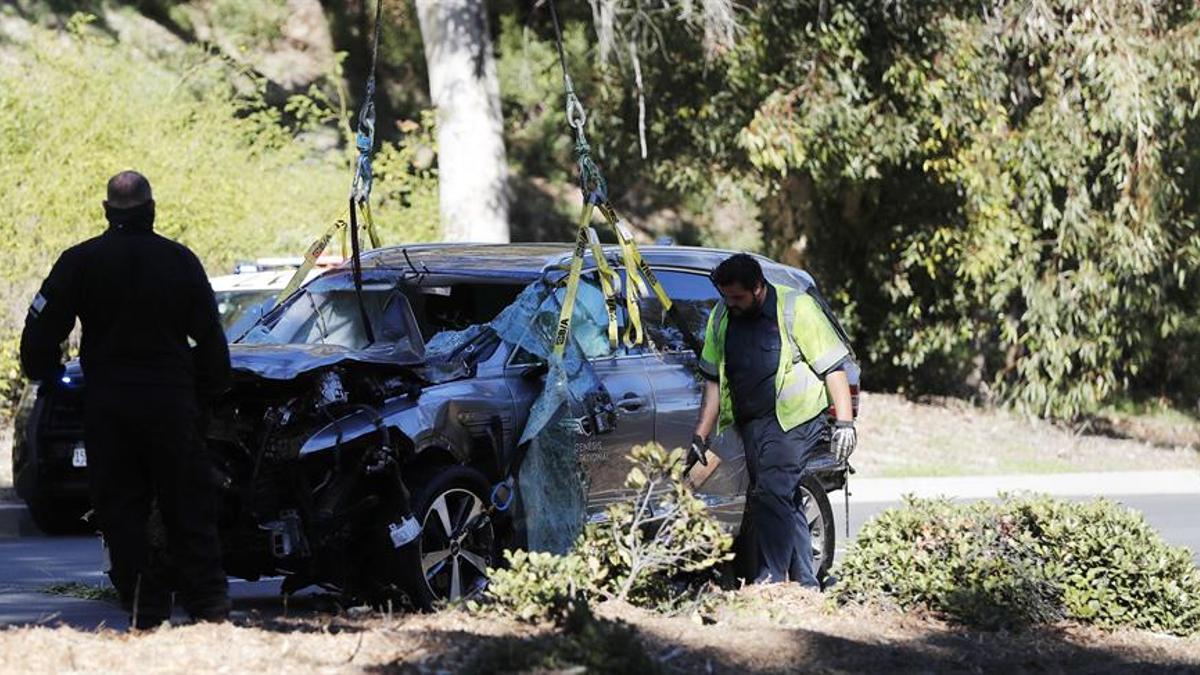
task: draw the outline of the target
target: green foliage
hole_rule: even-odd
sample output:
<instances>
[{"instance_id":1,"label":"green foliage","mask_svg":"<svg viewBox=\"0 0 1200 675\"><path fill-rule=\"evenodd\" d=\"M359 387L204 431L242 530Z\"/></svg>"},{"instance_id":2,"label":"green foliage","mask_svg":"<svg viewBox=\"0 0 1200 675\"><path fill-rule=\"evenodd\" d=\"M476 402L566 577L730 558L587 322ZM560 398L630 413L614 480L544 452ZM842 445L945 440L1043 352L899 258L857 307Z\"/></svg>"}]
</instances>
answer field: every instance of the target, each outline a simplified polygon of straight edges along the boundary
<instances>
[{"instance_id":1,"label":"green foliage","mask_svg":"<svg viewBox=\"0 0 1200 675\"><path fill-rule=\"evenodd\" d=\"M116 602L120 599L115 588L109 585L99 586L76 581L70 582L61 582L48 585L39 590L43 593L63 597L96 601Z\"/></svg>"},{"instance_id":2,"label":"green foliage","mask_svg":"<svg viewBox=\"0 0 1200 675\"><path fill-rule=\"evenodd\" d=\"M14 331L0 332L0 421L6 420L10 416L22 393L22 379L19 360L19 334Z\"/></svg>"},{"instance_id":3,"label":"green foliage","mask_svg":"<svg viewBox=\"0 0 1200 675\"><path fill-rule=\"evenodd\" d=\"M565 555L506 551L507 568L493 569L487 594L494 608L525 621L553 620L559 623L593 599L624 599L640 606L657 606L670 601L673 591L679 590L670 582L681 574L700 574L731 558L732 539L706 511L704 504L682 483L683 450L666 451L660 446L652 444L635 448L630 455L634 465L625 481L634 498L607 507L605 522L587 524L572 550Z\"/></svg>"},{"instance_id":4,"label":"green foliage","mask_svg":"<svg viewBox=\"0 0 1200 675\"><path fill-rule=\"evenodd\" d=\"M857 251L878 263L864 276L850 280L857 289L883 288L876 301L888 308L865 338L871 360L914 372L945 359L958 365L959 379L975 378L974 392L1041 416L1075 418L1131 387L1148 364L1166 352L1183 319L1194 314L1200 255L1196 227L1195 154L1189 151L1196 133L1200 76L1189 65L1200 57L1194 10L1170 4L1099 2L1080 13L1072 0L1039 4L1001 3L991 13L952 2L897 5L862 3L838 4L825 22L810 19L786 85L767 97L738 139L762 176L795 174L811 184L816 216L800 213L817 244L834 261L848 231L871 236ZM803 9L790 18L803 26Z\"/></svg>"},{"instance_id":5,"label":"green foliage","mask_svg":"<svg viewBox=\"0 0 1200 675\"><path fill-rule=\"evenodd\" d=\"M584 560L573 552L567 555L557 555L546 552L508 551L503 552L507 567L496 568L489 571L488 597L505 613L522 621L536 622L549 620L559 622L566 618L574 606L585 603L591 592L591 576Z\"/></svg>"},{"instance_id":6,"label":"green foliage","mask_svg":"<svg viewBox=\"0 0 1200 675\"><path fill-rule=\"evenodd\" d=\"M246 0L213 0L208 10L212 22L230 33L240 48L245 49L256 46L264 46L282 35L281 26L287 19L289 11L285 0L260 0L256 2L246 2Z\"/></svg>"},{"instance_id":7,"label":"green foliage","mask_svg":"<svg viewBox=\"0 0 1200 675\"><path fill-rule=\"evenodd\" d=\"M903 608L924 607L964 623L987 628L1016 628L1064 617L1105 627L1131 627L1183 635L1200 633L1200 576L1187 549L1168 546L1138 513L1104 500L1084 503L1038 498L1008 498L999 503L954 504L944 500L907 500L903 508L890 510L865 525L838 570L839 581L833 596L838 603L878 600L893 602Z\"/></svg>"},{"instance_id":8,"label":"green foliage","mask_svg":"<svg viewBox=\"0 0 1200 675\"><path fill-rule=\"evenodd\" d=\"M0 72L0 182L6 189L0 204L0 241L4 242L4 268L0 275L0 331L18 330L32 294L60 251L104 230L102 205L106 180L121 169L138 169L152 181L158 206L158 231L193 248L213 275L229 269L235 261L270 255L299 255L333 220L346 214L351 154L347 151L319 151L303 143L303 132L315 122L328 122L334 102L327 97L292 97L288 108L298 127L285 122L283 112L264 103L264 83L230 62L199 49L189 49L156 61L87 28L88 17L76 15L67 36L34 27L26 41L7 45L11 59ZM430 118L426 117L396 144L385 144L378 153L374 214L385 243L432 239L437 235L436 174ZM9 371L9 362L0 358L0 370Z\"/></svg>"},{"instance_id":9,"label":"green foliage","mask_svg":"<svg viewBox=\"0 0 1200 675\"><path fill-rule=\"evenodd\" d=\"M649 162L637 157L638 102L631 62L620 48L587 79L576 77L591 112L592 138L610 175L639 176L611 186L617 198L630 191L691 210L701 242L745 246L727 231L751 214L761 228L765 253L812 271L854 333L872 385L921 392L965 394L1041 416L1073 418L1092 413L1112 398L1145 393L1193 406L1200 379L1179 356L1194 339L1194 317L1200 314L1200 197L1195 142L1200 136L1200 10L1192 3L1055 0L1039 3L904 2L791 0L745 5L736 44L707 57L685 22L657 21L662 37L641 59ZM547 56L532 62L552 70Z\"/></svg>"},{"instance_id":10,"label":"green foliage","mask_svg":"<svg viewBox=\"0 0 1200 675\"><path fill-rule=\"evenodd\" d=\"M593 574L594 584L603 595L640 604L650 604L668 599L671 592L666 580L673 574L704 572L731 558L732 538L708 513L705 504L691 492L682 479L685 449L667 451L655 443L633 448L630 457L634 465L624 483L635 499L619 501L608 507L605 521L587 524L575 548Z\"/></svg>"}]
</instances>

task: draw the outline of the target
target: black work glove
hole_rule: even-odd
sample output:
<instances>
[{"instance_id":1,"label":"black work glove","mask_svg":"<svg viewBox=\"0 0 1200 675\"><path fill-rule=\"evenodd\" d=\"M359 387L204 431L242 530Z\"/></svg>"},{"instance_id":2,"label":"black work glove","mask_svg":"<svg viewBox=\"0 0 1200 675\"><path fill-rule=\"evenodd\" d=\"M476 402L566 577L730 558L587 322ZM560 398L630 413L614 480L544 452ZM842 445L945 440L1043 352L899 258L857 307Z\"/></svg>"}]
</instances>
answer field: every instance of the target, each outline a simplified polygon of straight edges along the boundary
<instances>
[{"instance_id":1,"label":"black work glove","mask_svg":"<svg viewBox=\"0 0 1200 675\"><path fill-rule=\"evenodd\" d=\"M697 434L693 436L691 446L688 454L687 467L689 468L699 462L703 467L708 465L706 454L710 447L710 440Z\"/></svg>"},{"instance_id":2,"label":"black work glove","mask_svg":"<svg viewBox=\"0 0 1200 675\"><path fill-rule=\"evenodd\" d=\"M857 436L853 421L845 421L839 420L835 422L831 437L831 450L839 462L846 462L854 451L857 443Z\"/></svg>"}]
</instances>

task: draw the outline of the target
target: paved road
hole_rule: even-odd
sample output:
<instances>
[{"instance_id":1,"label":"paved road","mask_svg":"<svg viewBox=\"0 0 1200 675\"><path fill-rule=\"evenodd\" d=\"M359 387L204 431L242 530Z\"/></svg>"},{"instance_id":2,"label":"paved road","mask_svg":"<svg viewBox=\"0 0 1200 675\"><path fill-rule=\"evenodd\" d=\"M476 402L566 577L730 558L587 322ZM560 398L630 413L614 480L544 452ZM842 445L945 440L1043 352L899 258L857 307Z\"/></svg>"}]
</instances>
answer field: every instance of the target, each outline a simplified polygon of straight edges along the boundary
<instances>
[{"instance_id":1,"label":"paved road","mask_svg":"<svg viewBox=\"0 0 1200 675\"><path fill-rule=\"evenodd\" d=\"M101 573L102 555L97 537L43 537L36 531L21 507L0 503L0 625L43 623L64 623L85 629L103 625L119 629L127 627L127 618L111 603L51 595L41 592L49 585L70 582L98 585L107 582ZM1051 483L1065 498L1084 499L1097 492L1142 512L1150 523L1172 544L1189 547L1200 566L1200 489L1193 489L1192 476L1172 477L1165 472L1159 475L1130 475L1115 483L1111 477L1080 476L1054 479ZM898 487L886 481L855 481L849 521L852 534L857 532L864 522L888 508L900 506ZM231 590L236 609L270 614L283 613L277 580L253 582L232 581ZM987 490L968 479L928 479L925 483L907 480L898 486L925 496L948 494L971 500L996 492L997 477L978 480ZM312 612L330 607L327 600L315 593L292 600L289 612ZM832 496L837 526L839 557L843 554L846 542L844 510L840 492ZM1048 492L1038 484L1042 477L1013 478L1013 484L1003 484L1002 489L1015 490L1032 481L1033 487ZM1132 494L1114 495L1106 482L1122 485ZM1168 494L1153 494L1156 486Z\"/></svg>"}]
</instances>

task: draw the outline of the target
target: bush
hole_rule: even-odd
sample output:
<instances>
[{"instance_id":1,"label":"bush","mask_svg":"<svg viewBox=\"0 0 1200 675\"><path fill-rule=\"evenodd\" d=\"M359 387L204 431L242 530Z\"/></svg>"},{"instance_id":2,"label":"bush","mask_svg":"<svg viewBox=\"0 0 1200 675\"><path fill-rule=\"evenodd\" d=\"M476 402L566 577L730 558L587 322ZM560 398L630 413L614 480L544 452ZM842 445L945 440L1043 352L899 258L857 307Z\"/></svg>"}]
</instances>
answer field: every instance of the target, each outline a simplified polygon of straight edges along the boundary
<instances>
[{"instance_id":1,"label":"bush","mask_svg":"<svg viewBox=\"0 0 1200 675\"><path fill-rule=\"evenodd\" d=\"M1131 627L1183 635L1200 632L1200 576L1187 549L1167 545L1140 514L1105 500L1083 503L1037 498L1007 498L998 503L953 504L945 500L907 500L903 508L890 510L865 525L837 572L840 580L833 597L839 603L880 600L908 608L927 608L958 622L985 628L1017 628L1067 618L1104 627Z\"/></svg>"},{"instance_id":2,"label":"bush","mask_svg":"<svg viewBox=\"0 0 1200 675\"><path fill-rule=\"evenodd\" d=\"M560 622L592 600L625 600L641 606L657 606L704 583L699 577L679 585L671 583L682 574L710 573L718 564L731 558L732 539L706 511L704 503L693 495L682 480L684 450L667 451L655 443L634 448L630 456L634 465L624 483L633 493L632 499L609 506L605 523L588 523L572 550L565 555L506 551L507 569L493 569L487 595L495 609L525 621L553 620Z\"/></svg>"},{"instance_id":3,"label":"bush","mask_svg":"<svg viewBox=\"0 0 1200 675\"><path fill-rule=\"evenodd\" d=\"M337 218L347 214L351 150L320 151L303 142L306 120L334 125L336 103L314 93L289 99L287 114L300 120L300 125L285 124L285 113L264 103L264 83L239 67L197 47L153 59L88 27L90 17L75 15L67 35L30 26L27 36L4 43L4 66L0 71L0 183L5 189L0 205L0 231L5 263L0 273L0 334L18 330L33 293L60 251L102 231L105 226L101 204L106 180L119 170L133 168L149 176L158 202L158 231L193 248L212 275L226 273L236 261L271 255L298 255ZM385 144L378 154L374 215L384 244L430 239L437 234L436 172L430 131L432 117L406 124L407 135L400 145ZM0 378L11 370L0 352ZM0 393L17 385L1 378Z\"/></svg>"},{"instance_id":4,"label":"bush","mask_svg":"<svg viewBox=\"0 0 1200 675\"><path fill-rule=\"evenodd\" d=\"M19 360L19 339L17 334L13 332L0 331L0 422L6 421L12 414L22 392L22 383Z\"/></svg>"}]
</instances>

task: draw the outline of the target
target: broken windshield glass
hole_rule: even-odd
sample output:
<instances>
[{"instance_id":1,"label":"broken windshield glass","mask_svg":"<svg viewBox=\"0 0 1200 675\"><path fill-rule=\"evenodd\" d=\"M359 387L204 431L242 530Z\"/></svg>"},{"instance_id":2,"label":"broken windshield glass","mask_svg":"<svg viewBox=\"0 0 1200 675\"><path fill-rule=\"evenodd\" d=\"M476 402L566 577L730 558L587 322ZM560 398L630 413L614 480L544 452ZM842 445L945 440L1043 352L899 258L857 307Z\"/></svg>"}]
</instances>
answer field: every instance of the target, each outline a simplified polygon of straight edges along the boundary
<instances>
[{"instance_id":1,"label":"broken windshield glass","mask_svg":"<svg viewBox=\"0 0 1200 675\"><path fill-rule=\"evenodd\" d=\"M315 344L339 346L349 350L362 350L371 346L364 328L357 295L347 276L320 280L294 294L279 308L266 317L239 341L245 344ZM422 354L424 346L417 323L407 299L392 283L378 281L364 285L362 298L374 335L376 345L389 347L389 351Z\"/></svg>"}]
</instances>

